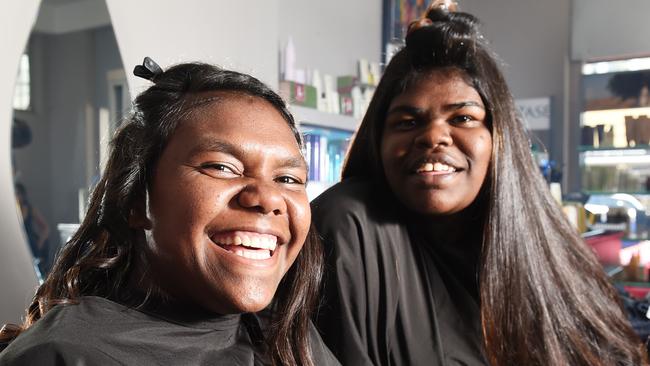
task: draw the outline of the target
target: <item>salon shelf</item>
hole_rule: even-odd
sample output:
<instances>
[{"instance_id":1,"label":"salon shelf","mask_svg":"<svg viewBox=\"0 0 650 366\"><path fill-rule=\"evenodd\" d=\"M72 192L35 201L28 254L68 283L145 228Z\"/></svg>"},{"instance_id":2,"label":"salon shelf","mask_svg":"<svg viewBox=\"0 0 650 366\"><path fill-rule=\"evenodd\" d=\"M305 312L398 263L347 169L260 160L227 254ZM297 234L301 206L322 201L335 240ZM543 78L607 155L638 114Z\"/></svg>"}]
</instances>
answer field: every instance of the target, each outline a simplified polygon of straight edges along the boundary
<instances>
[{"instance_id":1,"label":"salon shelf","mask_svg":"<svg viewBox=\"0 0 650 366\"><path fill-rule=\"evenodd\" d=\"M646 150L649 155L650 153L650 145L638 145L634 147L617 147L609 146L601 147L597 147L586 145L580 145L577 150L581 152L594 151L618 151L641 150Z\"/></svg>"},{"instance_id":2,"label":"salon shelf","mask_svg":"<svg viewBox=\"0 0 650 366\"><path fill-rule=\"evenodd\" d=\"M650 195L650 191L624 191L616 190L618 191L611 190L613 191L584 191L582 192L591 195L610 195L620 193L624 194L637 195Z\"/></svg>"},{"instance_id":3,"label":"salon shelf","mask_svg":"<svg viewBox=\"0 0 650 366\"><path fill-rule=\"evenodd\" d=\"M581 166L617 166L619 165L640 167L645 169L650 166L650 147L646 145L632 148L616 148L612 147L608 148L596 148L584 149L579 152L579 160Z\"/></svg>"},{"instance_id":4,"label":"salon shelf","mask_svg":"<svg viewBox=\"0 0 650 366\"><path fill-rule=\"evenodd\" d=\"M313 125L329 128L331 128L354 132L358 126L359 122L353 117L344 115L324 112L314 109L300 106L292 105L290 109L299 124L303 123Z\"/></svg>"}]
</instances>

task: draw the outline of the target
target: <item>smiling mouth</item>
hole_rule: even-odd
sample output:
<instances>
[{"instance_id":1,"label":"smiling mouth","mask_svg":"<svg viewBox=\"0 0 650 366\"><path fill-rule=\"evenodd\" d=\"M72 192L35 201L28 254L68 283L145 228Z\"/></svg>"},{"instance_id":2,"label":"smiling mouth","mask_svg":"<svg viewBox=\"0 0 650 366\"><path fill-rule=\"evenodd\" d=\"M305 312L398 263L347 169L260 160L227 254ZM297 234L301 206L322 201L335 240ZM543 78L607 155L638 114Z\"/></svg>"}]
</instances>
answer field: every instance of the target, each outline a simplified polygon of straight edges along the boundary
<instances>
[{"instance_id":1,"label":"smiling mouth","mask_svg":"<svg viewBox=\"0 0 650 366\"><path fill-rule=\"evenodd\" d=\"M271 258L277 246L277 237L273 235L263 234L252 232L235 231L227 234L218 234L211 237L211 239L214 243L232 254L249 259L256 260L263 260Z\"/></svg>"},{"instance_id":2,"label":"smiling mouth","mask_svg":"<svg viewBox=\"0 0 650 366\"><path fill-rule=\"evenodd\" d=\"M459 170L455 167L441 162L424 162L416 169L416 173L420 174L421 173L448 174L453 173Z\"/></svg>"}]
</instances>

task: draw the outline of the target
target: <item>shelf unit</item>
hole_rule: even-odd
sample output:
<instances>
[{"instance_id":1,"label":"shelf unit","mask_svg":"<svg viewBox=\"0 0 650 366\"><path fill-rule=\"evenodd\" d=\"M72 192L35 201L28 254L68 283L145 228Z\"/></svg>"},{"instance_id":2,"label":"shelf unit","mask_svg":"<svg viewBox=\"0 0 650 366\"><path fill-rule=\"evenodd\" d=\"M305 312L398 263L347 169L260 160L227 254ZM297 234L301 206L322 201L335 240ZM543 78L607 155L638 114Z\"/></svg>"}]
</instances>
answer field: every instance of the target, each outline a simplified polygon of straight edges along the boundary
<instances>
[{"instance_id":1,"label":"shelf unit","mask_svg":"<svg viewBox=\"0 0 650 366\"><path fill-rule=\"evenodd\" d=\"M310 201L338 181L341 165L346 151L341 151L342 145L347 151L347 143L358 126L358 120L350 116L322 112L315 109L298 106L291 106L290 109L294 115L300 129L305 135L305 141L307 148L307 159L310 166L310 179L307 185L307 193ZM332 148L339 152L334 160L331 156L325 157L332 154ZM313 152L316 145L319 152ZM328 146L329 142L336 146ZM312 133L315 138L310 137Z\"/></svg>"},{"instance_id":2,"label":"shelf unit","mask_svg":"<svg viewBox=\"0 0 650 366\"><path fill-rule=\"evenodd\" d=\"M650 146L648 142L650 128L646 116L650 114L650 108L646 107L634 108L584 111L581 118L581 138L584 143L592 143L596 146L586 145L580 145L577 149L582 177L582 191L595 194L605 194L629 192L634 195L645 195L650 189Z\"/></svg>"},{"instance_id":3,"label":"shelf unit","mask_svg":"<svg viewBox=\"0 0 650 366\"><path fill-rule=\"evenodd\" d=\"M307 124L320 126L326 128L330 128L353 132L355 131L358 126L358 122L351 116L324 112L311 108L292 105L294 106L290 106L290 110L294 115L295 119L299 125L303 123Z\"/></svg>"},{"instance_id":4,"label":"shelf unit","mask_svg":"<svg viewBox=\"0 0 650 366\"><path fill-rule=\"evenodd\" d=\"M582 146L578 147L582 178L582 191L594 194L604 194L628 192L633 195L644 194L650 189L650 148L645 145L637 147L596 147Z\"/></svg>"}]
</instances>

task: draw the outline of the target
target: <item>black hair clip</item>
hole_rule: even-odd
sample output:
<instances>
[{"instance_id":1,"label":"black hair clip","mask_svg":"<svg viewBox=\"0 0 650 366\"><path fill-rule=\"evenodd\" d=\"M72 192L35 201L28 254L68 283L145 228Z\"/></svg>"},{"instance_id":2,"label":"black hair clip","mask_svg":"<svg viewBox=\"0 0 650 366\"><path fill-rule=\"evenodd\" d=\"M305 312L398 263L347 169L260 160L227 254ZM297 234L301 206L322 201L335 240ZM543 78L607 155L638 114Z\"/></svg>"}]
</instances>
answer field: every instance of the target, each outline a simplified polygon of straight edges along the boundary
<instances>
[{"instance_id":1,"label":"black hair clip","mask_svg":"<svg viewBox=\"0 0 650 366\"><path fill-rule=\"evenodd\" d=\"M155 83L156 78L163 73L162 68L154 61L150 57L145 57L142 65L136 65L133 71L134 75L151 81Z\"/></svg>"}]
</instances>

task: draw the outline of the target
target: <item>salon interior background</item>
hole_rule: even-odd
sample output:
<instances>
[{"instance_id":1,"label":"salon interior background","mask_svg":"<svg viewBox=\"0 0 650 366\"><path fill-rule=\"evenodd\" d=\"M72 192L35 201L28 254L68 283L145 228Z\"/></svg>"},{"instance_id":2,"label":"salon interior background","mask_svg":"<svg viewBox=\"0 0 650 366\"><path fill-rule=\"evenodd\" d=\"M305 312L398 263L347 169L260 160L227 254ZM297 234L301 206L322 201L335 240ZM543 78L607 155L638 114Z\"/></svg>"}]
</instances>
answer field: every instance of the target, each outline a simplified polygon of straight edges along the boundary
<instances>
[{"instance_id":1,"label":"salon interior background","mask_svg":"<svg viewBox=\"0 0 650 366\"><path fill-rule=\"evenodd\" d=\"M88 185L97 166L97 146L79 146L76 142L94 134L102 103L106 104L106 74L113 69L130 69L148 55L164 65L190 60L202 60L251 73L273 86L278 86L279 53L290 35L295 42L297 67L316 68L334 75L354 74L356 59L363 58L376 62L382 61L382 0L251 0L247 1L203 0L168 1L141 0L136 2L114 0L21 0L3 2L0 6L0 102L0 163L0 323L18 322L37 284L31 258L16 210L11 163L11 139L12 103L19 61L26 48L32 55L33 102L30 111L16 113L31 125L33 133L32 151L17 160L22 176L30 182L28 188L33 202L44 214L56 236L56 223L76 221L78 214L78 189ZM602 0L463 0L460 8L475 14L485 23L484 31L504 63L504 70L516 99L552 97L551 132L540 136L556 161L562 162L565 188L577 189L577 154L572 153L579 140L579 89L581 64L585 61L650 55L650 26L644 15L650 13L650 3L646 0L621 0L617 2ZM144 83L127 73L122 75L132 96L142 90ZM75 107L58 108L59 102Z\"/></svg>"}]
</instances>

